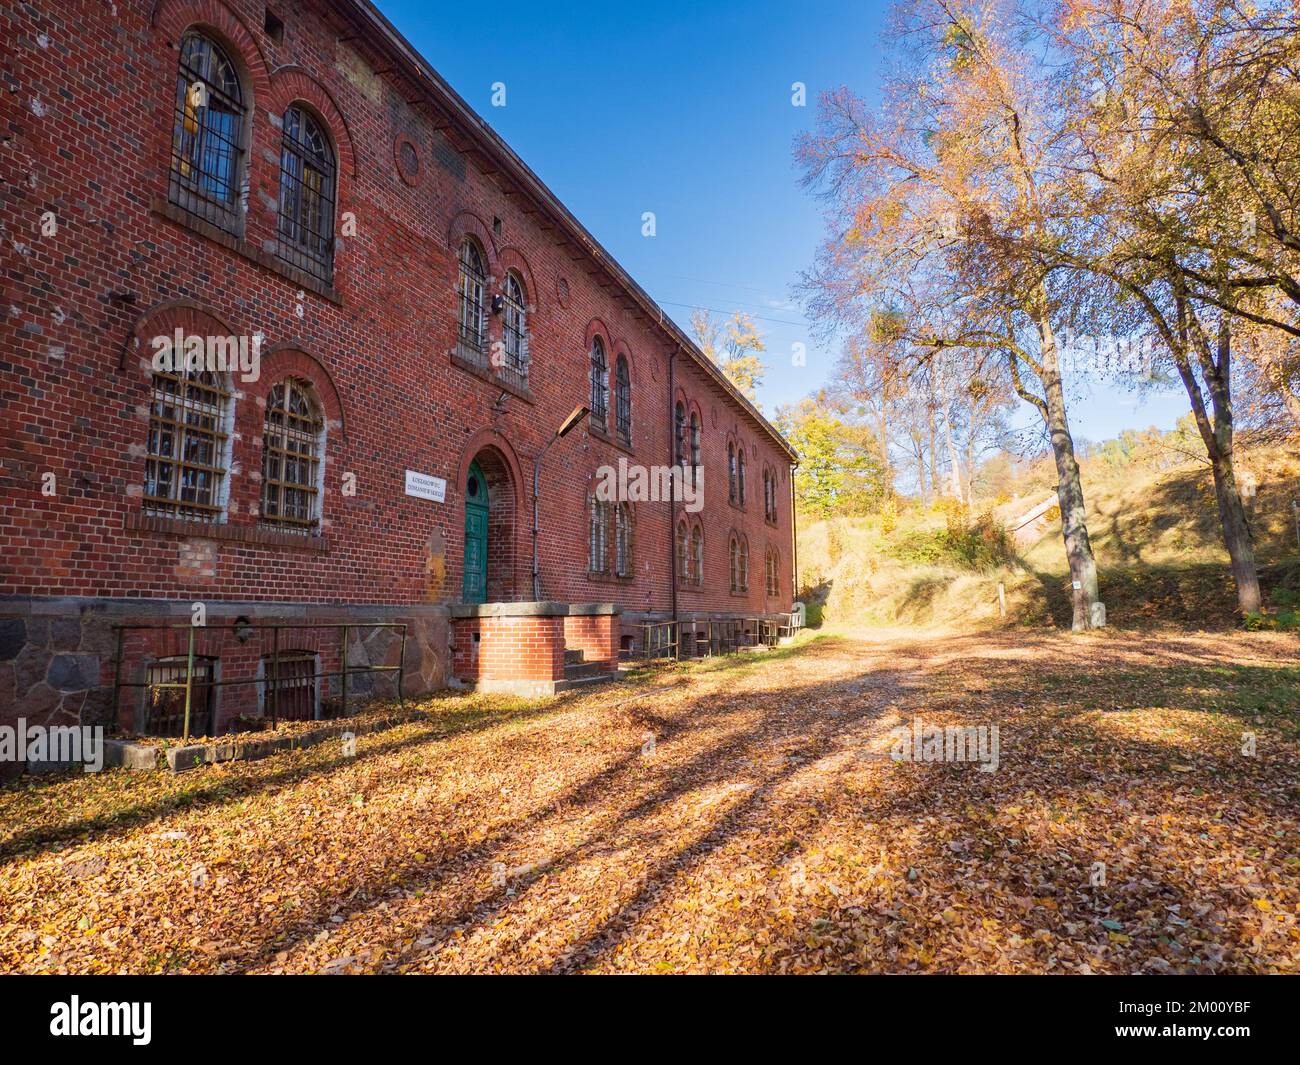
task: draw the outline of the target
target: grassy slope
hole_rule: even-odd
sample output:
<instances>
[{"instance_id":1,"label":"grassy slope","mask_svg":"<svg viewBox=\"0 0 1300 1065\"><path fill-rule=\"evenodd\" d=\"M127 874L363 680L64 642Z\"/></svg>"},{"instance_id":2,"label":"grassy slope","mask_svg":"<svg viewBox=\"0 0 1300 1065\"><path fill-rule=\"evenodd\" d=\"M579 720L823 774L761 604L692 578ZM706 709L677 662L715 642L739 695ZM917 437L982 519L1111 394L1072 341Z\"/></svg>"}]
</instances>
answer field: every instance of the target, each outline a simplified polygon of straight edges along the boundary
<instances>
[{"instance_id":1,"label":"grassy slope","mask_svg":"<svg viewBox=\"0 0 1300 1065\"><path fill-rule=\"evenodd\" d=\"M804 525L799 534L800 577L812 603L822 602L829 620L890 624L1000 624L997 584L1005 584L1009 624L1069 624L1069 584L1058 520L1009 565L981 572L949 564L917 565L892 559L889 549L912 531L944 528L942 514L908 512L887 536L876 518L838 518ZM1209 468L1189 463L1165 472L1126 470L1114 475L1084 467L1089 528L1101 572L1101 590L1113 626L1172 623L1182 627L1216 628L1233 625L1234 593L1221 536ZM1248 452L1241 464L1259 483L1254 519L1258 558L1266 591L1280 584L1300 588L1300 564L1291 502L1300 497L1300 452L1294 449Z\"/></svg>"}]
</instances>

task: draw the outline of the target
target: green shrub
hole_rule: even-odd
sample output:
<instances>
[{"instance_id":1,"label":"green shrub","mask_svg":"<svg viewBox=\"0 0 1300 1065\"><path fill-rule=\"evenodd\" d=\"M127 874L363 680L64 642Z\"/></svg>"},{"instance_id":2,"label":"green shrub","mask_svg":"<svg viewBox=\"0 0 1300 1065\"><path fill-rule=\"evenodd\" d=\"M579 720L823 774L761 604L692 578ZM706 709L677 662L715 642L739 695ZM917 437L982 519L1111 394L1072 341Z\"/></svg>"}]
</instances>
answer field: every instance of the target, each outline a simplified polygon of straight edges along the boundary
<instances>
[{"instance_id":1,"label":"green shrub","mask_svg":"<svg viewBox=\"0 0 1300 1065\"><path fill-rule=\"evenodd\" d=\"M972 522L967 522L957 515L950 515L947 526L940 530L919 530L906 533L885 545L886 554L905 563L929 565L949 565L978 572L1009 563L1013 557L1010 540L1004 527L987 513Z\"/></svg>"}]
</instances>

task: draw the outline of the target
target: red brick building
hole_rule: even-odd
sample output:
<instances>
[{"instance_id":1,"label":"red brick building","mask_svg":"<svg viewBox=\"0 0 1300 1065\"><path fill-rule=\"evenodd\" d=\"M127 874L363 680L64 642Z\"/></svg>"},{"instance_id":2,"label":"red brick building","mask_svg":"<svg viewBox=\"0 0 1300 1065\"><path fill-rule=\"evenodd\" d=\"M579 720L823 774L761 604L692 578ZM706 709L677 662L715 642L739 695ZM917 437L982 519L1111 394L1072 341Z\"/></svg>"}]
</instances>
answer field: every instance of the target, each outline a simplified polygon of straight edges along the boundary
<instances>
[{"instance_id":1,"label":"red brick building","mask_svg":"<svg viewBox=\"0 0 1300 1065\"><path fill-rule=\"evenodd\" d=\"M302 623L285 641L328 673L338 651L314 645L309 621L405 621L406 689L414 693L482 674L479 652L510 676L511 664L555 657L554 636L602 662L637 642L644 619L769 616L792 607L791 448L487 126L366 0L124 0L59 3L0 7L4 267L0 355L0 717L103 721L111 698L117 624L187 622L200 602L211 626L237 619ZM703 483L703 509L670 500L597 500L601 469L685 466L688 486ZM391 663L400 651L394 632L359 631L348 660ZM177 649L144 635L126 649L126 671L138 679ZM209 362L185 364L158 337L200 344ZM213 710L223 720L250 709L251 689ZM579 403L593 412L560 441L554 433ZM203 656L215 675L235 669L226 650ZM465 607L541 600L551 607ZM536 493L533 465L547 443Z\"/></svg>"}]
</instances>

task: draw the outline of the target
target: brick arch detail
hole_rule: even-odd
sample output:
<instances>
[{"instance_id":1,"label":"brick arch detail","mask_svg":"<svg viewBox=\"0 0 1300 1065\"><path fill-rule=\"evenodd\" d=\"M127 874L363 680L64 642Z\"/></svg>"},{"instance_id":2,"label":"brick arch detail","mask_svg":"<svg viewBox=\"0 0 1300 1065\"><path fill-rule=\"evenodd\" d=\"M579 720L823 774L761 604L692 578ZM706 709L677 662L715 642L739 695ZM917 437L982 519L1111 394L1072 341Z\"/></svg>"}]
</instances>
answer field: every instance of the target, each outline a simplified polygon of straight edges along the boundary
<instances>
[{"instance_id":1,"label":"brick arch detail","mask_svg":"<svg viewBox=\"0 0 1300 1065\"><path fill-rule=\"evenodd\" d=\"M179 48L181 37L188 28L195 25L211 28L237 53L237 58L244 66L251 83L254 104L271 99L271 85L267 65L256 40L238 16L219 0L159 0L152 11L151 24L166 37L169 45L174 48Z\"/></svg>"},{"instance_id":2,"label":"brick arch detail","mask_svg":"<svg viewBox=\"0 0 1300 1065\"><path fill-rule=\"evenodd\" d=\"M301 67L292 65L277 68L270 76L270 96L267 102L268 109L281 116L295 102L303 102L316 112L329 129L338 157L338 172L340 177L354 178L356 173L356 157L348 125L341 111L328 91ZM341 186L336 197L336 202L341 202L345 190Z\"/></svg>"},{"instance_id":3,"label":"brick arch detail","mask_svg":"<svg viewBox=\"0 0 1300 1065\"><path fill-rule=\"evenodd\" d=\"M525 286L527 301L527 308L530 313L535 311L540 305L540 290L528 261L521 251L513 246L506 246L501 249L498 255L498 261L500 268L500 279L503 284L506 271L514 269L520 276Z\"/></svg>"},{"instance_id":4,"label":"brick arch detail","mask_svg":"<svg viewBox=\"0 0 1300 1065\"><path fill-rule=\"evenodd\" d=\"M488 272L491 279L499 279L502 275L496 242L489 226L477 215L470 211L461 211L454 216L448 228L448 246L454 258L458 253L462 241L468 234L477 240L487 259Z\"/></svg>"},{"instance_id":5,"label":"brick arch detail","mask_svg":"<svg viewBox=\"0 0 1300 1065\"><path fill-rule=\"evenodd\" d=\"M178 326L184 333L208 336L233 336L238 334L215 310L190 299L175 299L161 302L144 311L137 319L127 339L127 346L139 357L148 359L152 354L150 339L158 335L172 335Z\"/></svg>"},{"instance_id":6,"label":"brick arch detail","mask_svg":"<svg viewBox=\"0 0 1300 1065\"><path fill-rule=\"evenodd\" d=\"M487 593L488 601L516 599L522 591L531 596L530 573L525 576L525 569L531 567L531 525L526 516L524 482L519 461L510 442L495 429L485 428L474 434L465 445L457 468L456 481L452 488L457 494L455 510L459 523L453 531L453 541L460 542L460 566L459 579L463 580L464 551L463 536L465 516L465 485L471 464L477 459L489 483L490 498L500 498L502 476L509 494L507 506L501 510L489 504L489 564ZM502 551L495 572L492 564L494 548ZM453 598L459 598L458 586L453 583Z\"/></svg>"},{"instance_id":7,"label":"brick arch detail","mask_svg":"<svg viewBox=\"0 0 1300 1065\"><path fill-rule=\"evenodd\" d=\"M607 360L612 366L612 353L613 343L610 330L603 320L599 318L592 318L587 325L584 336L584 352L589 353L595 336L600 336L604 344Z\"/></svg>"},{"instance_id":8,"label":"brick arch detail","mask_svg":"<svg viewBox=\"0 0 1300 1065\"><path fill-rule=\"evenodd\" d=\"M273 386L288 377L295 377L307 381L312 385L327 420L339 425L343 438L347 439L347 424L341 400L330 374L321 361L295 342L285 340L263 350L259 377L257 381L247 383L242 390L250 397L265 399Z\"/></svg>"}]
</instances>

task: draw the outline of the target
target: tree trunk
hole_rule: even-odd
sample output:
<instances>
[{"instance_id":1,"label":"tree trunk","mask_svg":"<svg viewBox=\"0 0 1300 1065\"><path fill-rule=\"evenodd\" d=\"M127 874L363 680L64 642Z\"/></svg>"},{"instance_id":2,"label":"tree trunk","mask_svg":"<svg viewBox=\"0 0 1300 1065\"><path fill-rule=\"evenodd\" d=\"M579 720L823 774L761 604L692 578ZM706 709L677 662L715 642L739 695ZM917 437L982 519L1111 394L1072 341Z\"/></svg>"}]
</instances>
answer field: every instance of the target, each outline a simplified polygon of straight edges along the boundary
<instances>
[{"instance_id":1,"label":"tree trunk","mask_svg":"<svg viewBox=\"0 0 1300 1065\"><path fill-rule=\"evenodd\" d=\"M1086 509L1079 468L1069 427L1055 341L1049 323L1040 320L1039 327L1042 343L1042 380L1046 405L1044 417L1049 433L1058 476L1058 497L1061 513L1063 536L1072 585L1072 630L1082 631L1104 623L1099 611L1094 612L1094 604L1099 604L1097 571L1086 523Z\"/></svg>"},{"instance_id":2,"label":"tree trunk","mask_svg":"<svg viewBox=\"0 0 1300 1065\"><path fill-rule=\"evenodd\" d=\"M1220 322L1217 359L1211 355L1197 323L1189 321L1190 311L1184 304L1180 318L1180 337L1184 350L1174 352L1176 364L1190 399L1193 414L1211 464L1224 544L1230 559L1230 565L1237 591L1238 613L1243 616L1261 611L1262 599L1251 533L1235 478L1233 413L1231 395L1231 328L1225 313ZM1207 411L1199 382L1193 369L1187 347L1194 344L1210 398L1213 420Z\"/></svg>"}]
</instances>

